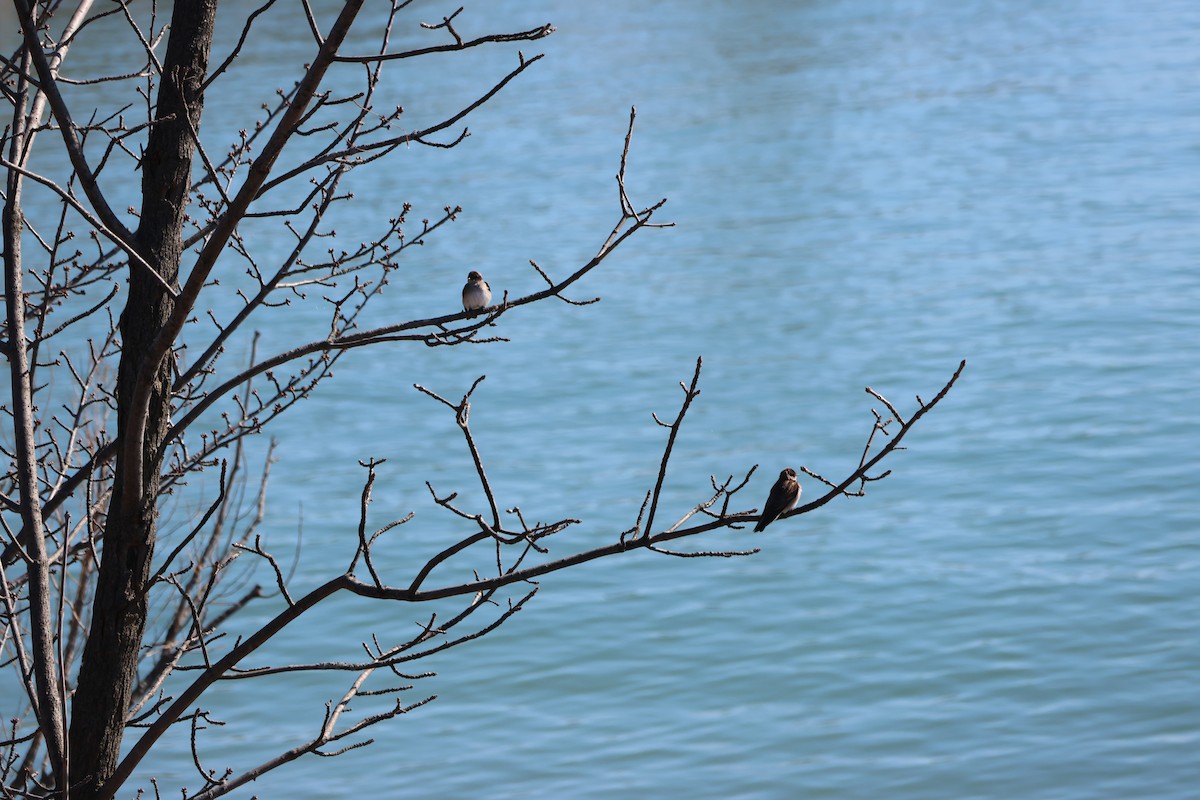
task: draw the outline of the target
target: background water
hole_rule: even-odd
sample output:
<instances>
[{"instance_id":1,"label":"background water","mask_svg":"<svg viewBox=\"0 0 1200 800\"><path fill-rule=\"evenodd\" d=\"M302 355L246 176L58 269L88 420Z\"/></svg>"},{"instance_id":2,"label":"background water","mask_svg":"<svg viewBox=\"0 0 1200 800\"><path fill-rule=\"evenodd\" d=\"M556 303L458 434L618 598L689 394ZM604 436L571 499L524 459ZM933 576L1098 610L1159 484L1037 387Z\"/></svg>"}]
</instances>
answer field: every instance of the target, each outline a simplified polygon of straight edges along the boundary
<instances>
[{"instance_id":1,"label":"background water","mask_svg":"<svg viewBox=\"0 0 1200 800\"><path fill-rule=\"evenodd\" d=\"M649 414L673 415L696 357L704 356L703 388L678 445L661 519L673 519L705 496L708 478L761 466L745 504L759 504L778 469L790 464L838 477L853 468L871 421L867 384L910 411L915 393L930 398L965 357L965 377L863 499L841 500L752 539L764 552L749 559L687 561L638 553L549 576L525 611L487 638L420 665L438 671L407 696L440 699L381 730L375 745L332 761L308 757L253 785L259 796L522 797L1194 798L1200 781L1200 572L1196 384L1200 378L1196 209L1200 202L1200 9L1194 2L821 1L710 2L475 4L459 19L464 34L554 22L557 34L524 50L548 57L470 120L473 136L453 151L411 150L372 174L339 232L352 242L372 229L363 219L410 200L416 219L460 203L463 217L407 260L377 311L390 319L452 311L465 271L480 267L495 289L521 293L539 285L528 258L561 276L591 256L616 218L614 175L630 104L639 107L628 186L640 205L669 197L663 216L678 227L639 234L574 292L605 299L587 308L538 306L503 318L508 345L431 351L415 345L349 356L323 393L280 422L267 535L282 553L304 528L294 593L332 577L351 556L362 473L355 460L384 456L372 521L417 512L380 561L402 583L421 550L461 530L431 503L423 481L482 506L465 450L446 410L411 389L415 381L456 399L483 373L471 418L504 506L520 505L531 519L575 515L585 522L554 544L558 554L610 541L633 522L665 439ZM304 677L224 687L211 706L228 727L206 740L206 764L244 769L316 732L324 698L341 696L346 678ZM256 664L354 655L361 639L410 636L425 612L339 598L283 635ZM398 68L397 95L414 127L484 89L516 56L499 50ZM258 97L250 84L209 99L208 131L237 130ZM195 784L184 737L168 741L139 777ZM258 64L267 87L292 81L284 56L303 45L280 36ZM272 320L267 345L321 330L319 320ZM414 24L454 10L429 3L406 15L400 36L420 40ZM705 540L704 548L746 546L746 533ZM265 604L241 621L246 628L273 611ZM79 50L76 65L112 54Z\"/></svg>"}]
</instances>

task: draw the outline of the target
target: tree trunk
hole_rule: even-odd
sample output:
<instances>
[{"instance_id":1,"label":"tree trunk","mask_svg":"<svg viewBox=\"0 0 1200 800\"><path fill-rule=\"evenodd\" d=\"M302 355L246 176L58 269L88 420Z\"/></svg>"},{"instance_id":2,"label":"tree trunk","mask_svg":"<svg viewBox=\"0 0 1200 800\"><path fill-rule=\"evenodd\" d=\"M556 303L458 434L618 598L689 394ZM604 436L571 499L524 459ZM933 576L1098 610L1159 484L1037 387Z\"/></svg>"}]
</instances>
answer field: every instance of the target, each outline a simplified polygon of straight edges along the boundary
<instances>
[{"instance_id":1,"label":"tree trunk","mask_svg":"<svg viewBox=\"0 0 1200 800\"><path fill-rule=\"evenodd\" d=\"M170 421L171 365L169 357L156 367L142 446L143 463L140 503L125 509L123 482L126 466L122 447L117 447L114 486L106 522L91 627L84 652L72 707L69 757L72 798L92 798L115 769L118 762L132 686L135 682L147 612L146 584L149 578L156 534L157 497L163 458L162 445ZM195 144L192 131L199 131L203 100L201 92L211 48L217 0L176 0L153 124L142 160L142 209L135 241L142 256L170 285L177 285L182 253L182 233ZM117 383L118 435L122 441L131 426L132 394L146 355L173 309L173 298L141 270L130 269L128 298L120 322L122 351Z\"/></svg>"}]
</instances>

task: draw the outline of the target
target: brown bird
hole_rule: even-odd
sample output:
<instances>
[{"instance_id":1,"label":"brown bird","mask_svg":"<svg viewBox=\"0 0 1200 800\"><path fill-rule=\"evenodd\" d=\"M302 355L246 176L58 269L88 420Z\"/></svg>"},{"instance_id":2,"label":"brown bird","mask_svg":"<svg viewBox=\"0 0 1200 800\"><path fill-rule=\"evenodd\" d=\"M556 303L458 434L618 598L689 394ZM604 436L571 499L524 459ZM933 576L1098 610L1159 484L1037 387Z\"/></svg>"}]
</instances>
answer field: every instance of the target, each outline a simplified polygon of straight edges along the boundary
<instances>
[{"instance_id":1,"label":"brown bird","mask_svg":"<svg viewBox=\"0 0 1200 800\"><path fill-rule=\"evenodd\" d=\"M795 470L789 467L782 470L777 480L771 489L759 521L753 531L760 532L784 513L794 508L801 494L801 488L797 480L797 474Z\"/></svg>"},{"instance_id":2,"label":"brown bird","mask_svg":"<svg viewBox=\"0 0 1200 800\"><path fill-rule=\"evenodd\" d=\"M489 285L478 271L471 271L468 276L467 282L463 288L462 293L463 306L465 311L472 311L486 307L491 301L492 294Z\"/></svg>"}]
</instances>

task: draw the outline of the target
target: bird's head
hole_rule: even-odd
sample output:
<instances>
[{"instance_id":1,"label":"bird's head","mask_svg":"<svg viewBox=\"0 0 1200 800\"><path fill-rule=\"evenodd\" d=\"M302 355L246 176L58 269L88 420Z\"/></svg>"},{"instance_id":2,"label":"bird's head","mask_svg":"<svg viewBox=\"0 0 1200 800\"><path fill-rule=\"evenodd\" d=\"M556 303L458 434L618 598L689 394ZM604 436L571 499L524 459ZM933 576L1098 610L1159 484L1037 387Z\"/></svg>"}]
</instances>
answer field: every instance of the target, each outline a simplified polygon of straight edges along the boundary
<instances>
[{"instance_id":1,"label":"bird's head","mask_svg":"<svg viewBox=\"0 0 1200 800\"><path fill-rule=\"evenodd\" d=\"M468 282L479 282L483 280L483 276L477 271L471 271L468 275Z\"/></svg>"},{"instance_id":2,"label":"bird's head","mask_svg":"<svg viewBox=\"0 0 1200 800\"><path fill-rule=\"evenodd\" d=\"M780 474L780 479L787 479L794 480L798 477L796 471L792 468L789 467L782 470Z\"/></svg>"}]
</instances>

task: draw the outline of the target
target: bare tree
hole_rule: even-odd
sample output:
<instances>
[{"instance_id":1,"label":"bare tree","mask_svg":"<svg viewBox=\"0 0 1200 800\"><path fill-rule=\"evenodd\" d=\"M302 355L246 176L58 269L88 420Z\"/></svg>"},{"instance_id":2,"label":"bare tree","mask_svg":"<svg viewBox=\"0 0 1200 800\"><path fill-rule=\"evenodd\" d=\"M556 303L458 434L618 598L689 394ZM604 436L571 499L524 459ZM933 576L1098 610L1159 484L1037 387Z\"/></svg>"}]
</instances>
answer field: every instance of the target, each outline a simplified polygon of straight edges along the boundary
<instances>
[{"instance_id":1,"label":"bare tree","mask_svg":"<svg viewBox=\"0 0 1200 800\"><path fill-rule=\"evenodd\" d=\"M346 0L333 20L324 20L305 2L295 24L311 39L311 54L296 84L263 106L262 116L218 148L201 135L205 96L236 80L239 56L280 22L271 0L247 14L227 52L213 52L217 0L176 0L166 21L151 7L13 0L24 42L0 63L0 89L11 109L2 131L5 316L0 348L9 365L11 399L4 403L6 470L0 481L4 543L0 589L0 657L11 678L5 711L14 722L0 738L0 784L6 797L112 798L171 726L189 726L201 786L183 796L214 798L304 754L334 754L371 742L359 734L433 699L406 699L419 674L407 673L409 663L487 634L525 606L538 590L532 579L587 561L630 552L728 557L757 551L673 550L669 542L757 521L757 509L733 505L754 472L716 479L685 516L664 525L659 504L676 439L699 392L700 358L669 423L656 478L630 528L596 549L551 555L549 539L580 521L529 522L521 509L502 510L468 420L477 379L457 402L417 385L458 422L488 508L473 514L427 483L432 502L460 521L462 536L405 576L385 574L372 557L379 539L413 517L373 524L369 508L381 461L367 461L356 540L345 570L303 594L294 594L284 569L259 536L270 461L253 471L244 443L320 386L345 351L400 342L435 347L503 342L504 318L550 299L586 305L564 294L641 229L667 226L656 217L666 200L639 207L627 195L625 179L635 115L631 113L616 175L614 224L593 257L558 278L530 260L546 288L475 310L367 327L365 313L408 248L437 236L460 211L456 206L414 225L407 205L361 246L328 247L332 209L353 202L345 178L412 146L454 147L468 135L461 122L539 60L516 50L512 67L454 113L418 129L404 128L401 109L376 107L385 71L393 61L540 40L553 26L471 36L459 11L423 28L429 42L409 50L393 47L394 31L416 27L405 2L395 2L366 21L361 0ZM296 671L345 672L350 680L311 739L239 774L205 769L195 745L208 719L200 704L217 681L261 680ZM429 613L415 635L398 642L370 641L358 660L255 667L247 659L293 621L341 592L404 605L460 598L450 615ZM913 426L952 389L962 364L945 385L906 417L881 395L857 469L835 481L806 470L827 491L783 516L809 513L839 496L861 495ZM71 44L97 30L121 32L123 52L138 54L136 70L73 78L65 68ZM321 336L261 354L254 321L282 306L328 308ZM221 637L232 614L274 591L283 598L283 611L253 633L232 643ZM167 526L171 496L204 470L219 475L201 512ZM274 586L243 585L237 594L220 593L238 556L249 556ZM137 205L121 213L112 186L133 169L141 172ZM287 257L263 264L255 240L265 231L293 242ZM91 106L87 86L113 83L128 99L116 108ZM348 36L355 25L379 34L370 52L351 48ZM380 702L376 712L350 721L345 713L351 700ZM27 192L56 213L27 218ZM363 689L376 672L392 680L385 689ZM231 363L238 342L250 362ZM236 296L232 312L212 298Z\"/></svg>"}]
</instances>

